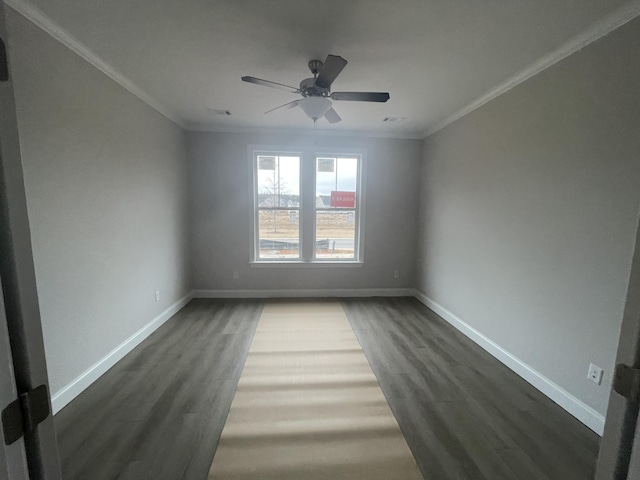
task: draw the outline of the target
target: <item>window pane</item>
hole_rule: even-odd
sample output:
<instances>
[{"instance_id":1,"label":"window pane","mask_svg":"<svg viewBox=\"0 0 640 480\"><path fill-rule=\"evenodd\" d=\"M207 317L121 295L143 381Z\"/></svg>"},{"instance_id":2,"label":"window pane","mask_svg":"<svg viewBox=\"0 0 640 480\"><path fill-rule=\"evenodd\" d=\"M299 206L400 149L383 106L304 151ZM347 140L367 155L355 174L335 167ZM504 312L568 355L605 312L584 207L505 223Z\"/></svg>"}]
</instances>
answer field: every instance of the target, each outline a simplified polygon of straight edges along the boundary
<instances>
[{"instance_id":1,"label":"window pane","mask_svg":"<svg viewBox=\"0 0 640 480\"><path fill-rule=\"evenodd\" d=\"M358 162L357 158L338 158L338 173L337 190L344 191L356 191L357 172Z\"/></svg>"},{"instance_id":2,"label":"window pane","mask_svg":"<svg viewBox=\"0 0 640 480\"><path fill-rule=\"evenodd\" d=\"M258 185L258 207L299 207L300 203L300 160L298 156L290 156L258 155L257 159Z\"/></svg>"},{"instance_id":3,"label":"window pane","mask_svg":"<svg viewBox=\"0 0 640 480\"><path fill-rule=\"evenodd\" d=\"M275 259L300 258L299 247L300 167L300 156L272 155L257 155L257 197L258 219L258 259ZM270 207L283 208L288 210L268 209Z\"/></svg>"},{"instance_id":4,"label":"window pane","mask_svg":"<svg viewBox=\"0 0 640 480\"><path fill-rule=\"evenodd\" d=\"M276 210L260 209L258 213L259 235L259 242L258 257L263 259L292 258L299 258L299 210Z\"/></svg>"},{"instance_id":5,"label":"window pane","mask_svg":"<svg viewBox=\"0 0 640 480\"><path fill-rule=\"evenodd\" d=\"M318 157L316 161L316 207L323 208L333 207L334 208L354 208L355 204L358 164L358 158L324 157Z\"/></svg>"},{"instance_id":6,"label":"window pane","mask_svg":"<svg viewBox=\"0 0 640 480\"><path fill-rule=\"evenodd\" d=\"M355 258L355 218L356 212L352 210L318 210L316 213L316 239L315 254L316 258L330 258L351 259Z\"/></svg>"}]
</instances>

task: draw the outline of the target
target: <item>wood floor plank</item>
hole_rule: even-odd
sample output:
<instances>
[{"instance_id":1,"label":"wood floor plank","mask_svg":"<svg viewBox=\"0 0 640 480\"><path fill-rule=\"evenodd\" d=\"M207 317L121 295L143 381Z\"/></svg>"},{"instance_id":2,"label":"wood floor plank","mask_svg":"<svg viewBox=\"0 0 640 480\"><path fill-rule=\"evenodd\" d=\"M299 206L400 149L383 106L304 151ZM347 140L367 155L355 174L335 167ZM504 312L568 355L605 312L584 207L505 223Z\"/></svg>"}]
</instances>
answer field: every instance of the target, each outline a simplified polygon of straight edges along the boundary
<instances>
[{"instance_id":1,"label":"wood floor plank","mask_svg":"<svg viewBox=\"0 0 640 480\"><path fill-rule=\"evenodd\" d=\"M410 480L422 479L413 457L339 302L269 302L265 306L252 343L209 475L209 479L248 480L258 478L266 480L301 479L334 480L371 479L388 480L395 477Z\"/></svg>"},{"instance_id":2,"label":"wood floor plank","mask_svg":"<svg viewBox=\"0 0 640 480\"><path fill-rule=\"evenodd\" d=\"M598 451L599 437L415 299L407 298L360 298L341 301L352 327L425 479L430 480L591 480ZM135 479L200 480L206 479L263 305L261 300L218 300L198 299L189 304L54 417L65 480Z\"/></svg>"},{"instance_id":3,"label":"wood floor plank","mask_svg":"<svg viewBox=\"0 0 640 480\"><path fill-rule=\"evenodd\" d=\"M426 479L518 479L525 478L554 480L593 479L599 443L599 437L482 349L414 299L376 298L343 300L343 304L350 320L413 453Z\"/></svg>"},{"instance_id":4,"label":"wood floor plank","mask_svg":"<svg viewBox=\"0 0 640 480\"><path fill-rule=\"evenodd\" d=\"M141 344L69 405L54 417L65 479L129 478L205 478L228 411L262 306L261 301L213 300L194 300ZM201 444L207 450L199 451Z\"/></svg>"}]
</instances>

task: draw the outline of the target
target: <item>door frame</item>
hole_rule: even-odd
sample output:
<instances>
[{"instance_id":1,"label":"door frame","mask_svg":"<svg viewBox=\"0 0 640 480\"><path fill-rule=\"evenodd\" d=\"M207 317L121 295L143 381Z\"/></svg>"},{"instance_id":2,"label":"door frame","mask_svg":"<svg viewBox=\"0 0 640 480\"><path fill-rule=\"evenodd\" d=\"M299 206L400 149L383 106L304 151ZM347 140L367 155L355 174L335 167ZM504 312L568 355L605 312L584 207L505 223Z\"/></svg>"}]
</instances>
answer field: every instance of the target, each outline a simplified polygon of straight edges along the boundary
<instances>
[{"instance_id":1,"label":"door frame","mask_svg":"<svg viewBox=\"0 0 640 480\"><path fill-rule=\"evenodd\" d=\"M8 78L0 82L0 167L0 276L10 344L13 362L13 372L18 395L41 385L49 386L37 292L21 157L13 85L11 75L11 63L4 2L0 1L0 39L5 47L8 66L0 59L8 72ZM23 437L30 479L60 480L61 476L53 420L50 414L46 419ZM50 395L48 401L51 412Z\"/></svg>"},{"instance_id":2,"label":"door frame","mask_svg":"<svg viewBox=\"0 0 640 480\"><path fill-rule=\"evenodd\" d=\"M3 296L2 286L0 280L0 410L4 410L7 406L15 400L18 396L13 372L13 359L10 346L8 332ZM27 480L29 477L24 439L20 439L10 445L6 445L4 441L0 441L0 478L7 478L10 480ZM3 435L0 435L0 440L4 440Z\"/></svg>"},{"instance_id":3,"label":"door frame","mask_svg":"<svg viewBox=\"0 0 640 480\"><path fill-rule=\"evenodd\" d=\"M595 480L627 480L632 451L634 455L640 455L640 445L633 446L636 428L640 428L638 422L639 406L628 401L612 389L610 395L604 430L599 452ZM636 238L618 347L615 365L624 364L640 369L640 223L636 233Z\"/></svg>"}]
</instances>

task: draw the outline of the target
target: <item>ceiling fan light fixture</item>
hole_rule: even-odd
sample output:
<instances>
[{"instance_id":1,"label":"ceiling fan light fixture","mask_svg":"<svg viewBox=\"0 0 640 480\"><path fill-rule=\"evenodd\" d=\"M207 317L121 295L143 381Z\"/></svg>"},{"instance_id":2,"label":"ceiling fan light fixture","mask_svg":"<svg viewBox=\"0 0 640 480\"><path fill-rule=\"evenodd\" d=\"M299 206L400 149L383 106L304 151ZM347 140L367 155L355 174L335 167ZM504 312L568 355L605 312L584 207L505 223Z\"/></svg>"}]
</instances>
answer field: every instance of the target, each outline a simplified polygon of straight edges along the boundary
<instances>
[{"instance_id":1,"label":"ceiling fan light fixture","mask_svg":"<svg viewBox=\"0 0 640 480\"><path fill-rule=\"evenodd\" d=\"M314 123L319 119L324 117L331 125L341 121L341 117L332 107L333 101L372 102L383 103L388 101L390 97L388 92L331 92L331 85L348 63L344 58L336 55L328 55L325 61L311 60L308 65L314 77L301 80L299 88L250 76L242 76L241 80L245 82L282 90L301 95L301 99L292 101L266 111L265 114L278 110L290 109L299 106Z\"/></svg>"},{"instance_id":2,"label":"ceiling fan light fixture","mask_svg":"<svg viewBox=\"0 0 640 480\"><path fill-rule=\"evenodd\" d=\"M315 121L323 117L332 106L332 102L328 98L322 97L305 97L299 101L299 106L309 118Z\"/></svg>"}]
</instances>

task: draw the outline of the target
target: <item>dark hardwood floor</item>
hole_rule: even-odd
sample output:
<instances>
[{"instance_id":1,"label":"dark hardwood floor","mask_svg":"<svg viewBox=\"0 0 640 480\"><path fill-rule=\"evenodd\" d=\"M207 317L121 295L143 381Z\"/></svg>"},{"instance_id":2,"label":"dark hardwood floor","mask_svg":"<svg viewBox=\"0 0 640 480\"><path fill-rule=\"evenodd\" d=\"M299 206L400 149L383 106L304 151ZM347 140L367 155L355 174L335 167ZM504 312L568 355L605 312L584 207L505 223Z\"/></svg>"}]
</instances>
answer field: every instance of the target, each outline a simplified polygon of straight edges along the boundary
<instances>
[{"instance_id":1,"label":"dark hardwood floor","mask_svg":"<svg viewBox=\"0 0 640 480\"><path fill-rule=\"evenodd\" d=\"M472 480L527 479L567 480L592 478L600 438L416 300L408 298L343 299L343 306L426 480ZM54 417L65 480L86 479L206 479L263 304L260 300L194 300Z\"/></svg>"},{"instance_id":2,"label":"dark hardwood floor","mask_svg":"<svg viewBox=\"0 0 640 480\"><path fill-rule=\"evenodd\" d=\"M521 480L585 480L593 478L599 443L598 436L474 343L416 300L404 299L356 299L343 301L347 315L423 474L426 479Z\"/></svg>"},{"instance_id":3,"label":"dark hardwood floor","mask_svg":"<svg viewBox=\"0 0 640 480\"><path fill-rule=\"evenodd\" d=\"M172 480L183 479L206 479L207 475L263 305L259 300L193 300L183 309L55 416L55 422L64 480L135 479Z\"/></svg>"}]
</instances>

